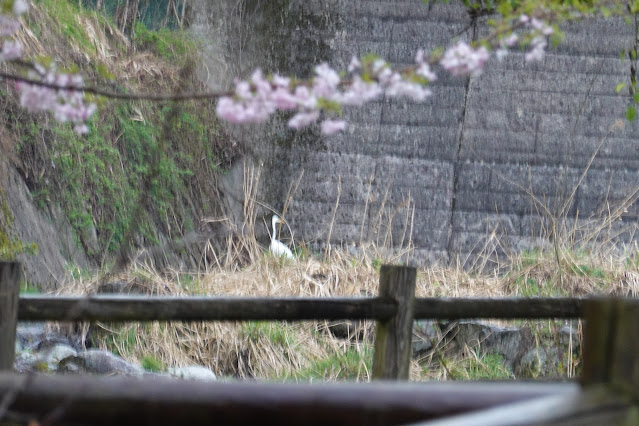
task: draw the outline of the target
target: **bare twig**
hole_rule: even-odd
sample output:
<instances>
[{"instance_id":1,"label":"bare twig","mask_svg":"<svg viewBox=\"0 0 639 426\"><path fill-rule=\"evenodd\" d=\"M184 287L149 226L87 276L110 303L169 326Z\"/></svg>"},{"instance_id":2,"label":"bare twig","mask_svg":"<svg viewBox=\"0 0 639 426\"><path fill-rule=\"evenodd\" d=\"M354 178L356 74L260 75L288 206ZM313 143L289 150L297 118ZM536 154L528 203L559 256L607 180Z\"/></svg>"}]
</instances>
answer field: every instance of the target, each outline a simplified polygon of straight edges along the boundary
<instances>
[{"instance_id":1,"label":"bare twig","mask_svg":"<svg viewBox=\"0 0 639 426\"><path fill-rule=\"evenodd\" d=\"M335 204L332 218L329 227L329 231L327 239L327 243L325 251L325 257L328 261L330 255L331 247L331 237L335 220L336 214L339 204L341 193L341 176L338 176L337 195Z\"/></svg>"}]
</instances>

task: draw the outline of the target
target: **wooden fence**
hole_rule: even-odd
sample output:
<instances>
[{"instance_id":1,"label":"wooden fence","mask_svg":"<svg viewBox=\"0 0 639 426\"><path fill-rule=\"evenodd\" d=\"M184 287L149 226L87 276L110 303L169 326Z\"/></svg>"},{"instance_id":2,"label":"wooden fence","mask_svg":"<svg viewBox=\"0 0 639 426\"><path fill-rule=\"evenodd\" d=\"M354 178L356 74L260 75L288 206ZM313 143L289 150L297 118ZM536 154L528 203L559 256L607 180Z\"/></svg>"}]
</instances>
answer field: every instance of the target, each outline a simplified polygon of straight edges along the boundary
<instances>
[{"instance_id":1,"label":"wooden fence","mask_svg":"<svg viewBox=\"0 0 639 426\"><path fill-rule=\"evenodd\" d=\"M633 300L558 299L477 299L415 298L416 269L407 267L385 265L381 267L378 297L340 298L248 298L112 296L70 297L19 296L19 264L0 262L0 419L26 423L35 419L63 424L114 424L123 422L141 424L268 424L343 425L442 424L450 425L497 424L560 424L568 420L576 424L596 424L627 419L638 412L634 406L639 378L639 339L635 338L639 321L639 303ZM17 320L94 321L177 321L318 320L369 319L377 321L373 366L373 383L353 384L204 383L153 378L22 375L12 373ZM413 384L407 383L410 360L413 320L419 319L493 318L498 319L533 318L579 318L586 317L583 376L580 383L474 383L470 382Z\"/></svg>"}]
</instances>

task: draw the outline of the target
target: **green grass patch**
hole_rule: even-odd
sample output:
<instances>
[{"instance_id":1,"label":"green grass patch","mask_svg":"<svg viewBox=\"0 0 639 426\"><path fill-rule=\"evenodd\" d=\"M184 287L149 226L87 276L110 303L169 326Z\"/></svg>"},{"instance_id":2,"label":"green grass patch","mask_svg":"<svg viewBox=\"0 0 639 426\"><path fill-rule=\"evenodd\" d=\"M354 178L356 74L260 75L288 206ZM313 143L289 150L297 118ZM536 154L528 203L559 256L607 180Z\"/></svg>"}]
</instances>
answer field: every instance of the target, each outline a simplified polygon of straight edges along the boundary
<instances>
[{"instance_id":1,"label":"green grass patch","mask_svg":"<svg viewBox=\"0 0 639 426\"><path fill-rule=\"evenodd\" d=\"M373 349L368 346L362 346L358 349L354 347L348 348L345 352L336 354L327 358L314 360L310 366L284 375L277 378L281 380L295 380L302 381L325 380L355 380L367 378L367 374L372 373Z\"/></svg>"},{"instance_id":2,"label":"green grass patch","mask_svg":"<svg viewBox=\"0 0 639 426\"><path fill-rule=\"evenodd\" d=\"M20 281L20 294L38 294L40 293L40 289L36 286L26 281L22 281L21 283Z\"/></svg>"},{"instance_id":3,"label":"green grass patch","mask_svg":"<svg viewBox=\"0 0 639 426\"><path fill-rule=\"evenodd\" d=\"M156 30L151 30L142 22L138 21L134 29L133 40L136 46L141 49L151 49L159 56L169 61L177 61L178 65L182 66L185 62L185 58L191 57L198 53L197 45L192 36L181 30L172 30L167 28L163 28Z\"/></svg>"},{"instance_id":4,"label":"green grass patch","mask_svg":"<svg viewBox=\"0 0 639 426\"><path fill-rule=\"evenodd\" d=\"M503 357L498 354L484 354L477 356L470 355L464 358L450 366L451 378L455 380L502 380L514 378L509 369L504 364Z\"/></svg>"},{"instance_id":5,"label":"green grass patch","mask_svg":"<svg viewBox=\"0 0 639 426\"><path fill-rule=\"evenodd\" d=\"M77 45L81 47L84 52L91 54L97 54L96 47L91 40L85 28L83 27L78 18L82 16L82 12L77 5L67 0L35 0L36 5L45 9L51 17L55 17L56 30L59 34L67 39L71 40ZM29 24L34 26L38 32L41 31L37 22L34 22Z\"/></svg>"},{"instance_id":6,"label":"green grass patch","mask_svg":"<svg viewBox=\"0 0 639 426\"><path fill-rule=\"evenodd\" d=\"M280 346L291 346L295 344L291 332L289 334L288 325L284 323L268 321L252 321L244 323L243 332L245 336L254 341L259 341L259 339L264 337L268 339L272 344Z\"/></svg>"},{"instance_id":7,"label":"green grass patch","mask_svg":"<svg viewBox=\"0 0 639 426\"><path fill-rule=\"evenodd\" d=\"M594 267L586 264L570 264L569 267L572 273L581 276L600 279L606 278L606 274L604 270L598 267Z\"/></svg>"},{"instance_id":8,"label":"green grass patch","mask_svg":"<svg viewBox=\"0 0 639 426\"><path fill-rule=\"evenodd\" d=\"M8 261L12 261L16 260L17 256L22 254L33 255L37 253L38 247L36 243L27 243L20 240L17 236L13 227L14 221L13 215L7 203L4 191L0 187L0 260Z\"/></svg>"},{"instance_id":9,"label":"green grass patch","mask_svg":"<svg viewBox=\"0 0 639 426\"><path fill-rule=\"evenodd\" d=\"M189 274L184 274L179 277L179 282L181 286L187 293L192 294L198 295L203 294L203 289L200 280L196 277Z\"/></svg>"},{"instance_id":10,"label":"green grass patch","mask_svg":"<svg viewBox=\"0 0 639 426\"><path fill-rule=\"evenodd\" d=\"M566 292L561 289L554 280L550 280L540 281L536 278L528 276L518 276L512 280L511 289L514 292L519 296L530 297L556 297L565 296Z\"/></svg>"},{"instance_id":11,"label":"green grass patch","mask_svg":"<svg viewBox=\"0 0 639 426\"><path fill-rule=\"evenodd\" d=\"M150 355L145 355L140 362L142 367L147 371L156 373L165 372L167 368L162 361Z\"/></svg>"},{"instance_id":12,"label":"green grass patch","mask_svg":"<svg viewBox=\"0 0 639 426\"><path fill-rule=\"evenodd\" d=\"M106 261L127 242L141 243L147 246L158 244L160 237L178 238L195 229L202 215L217 214L219 206L215 186L215 175L223 172L236 150L228 146L217 123L214 102L198 101L182 103L123 102L99 99L100 111L89 124L90 134L77 136L69 123L62 124L23 112L15 105L5 104L6 124L18 141L17 152L24 166L30 190L38 206L45 211L51 206L60 206L74 231L77 244L96 261ZM115 73L98 57L96 47L84 23L113 28L113 19L94 9L95 2L72 0L34 0L38 11L26 15L27 23L37 34L60 35L51 40L61 52L79 49L89 57L84 69L72 63L63 63L69 70L79 71L97 84L113 78ZM133 43L156 54L160 67L164 58L168 72L174 72L175 67L194 61L199 53L195 42L189 34L164 28L156 31L139 22L132 33ZM9 234L10 228L0 222L0 258L10 259L19 254L35 252L37 247L18 241ZM195 75L186 70L184 80L189 90L198 90ZM108 37L104 41L117 55L119 37ZM106 1L106 11L118 6L115 1ZM117 86L114 90L126 92L134 88ZM51 58L40 58L45 62L51 62ZM51 18L41 19L47 13Z\"/></svg>"},{"instance_id":13,"label":"green grass patch","mask_svg":"<svg viewBox=\"0 0 639 426\"><path fill-rule=\"evenodd\" d=\"M534 249L530 250L524 250L521 254L520 259L521 267L525 268L530 267L537 265L540 261L542 257L542 253L540 249Z\"/></svg>"},{"instance_id":14,"label":"green grass patch","mask_svg":"<svg viewBox=\"0 0 639 426\"><path fill-rule=\"evenodd\" d=\"M207 103L203 109L192 105L173 107L141 102L136 104L111 102L105 105L99 115L90 124L90 134L78 137L68 124L51 123L50 127L43 127L32 117L14 122L22 146L21 153L30 156L36 151L51 168L35 175L32 192L37 203L44 209L48 203L59 203L76 233L77 240L91 256L101 257L105 253L118 251L133 223L138 227L133 231L152 244L157 242L156 230L179 229L182 234L194 230L196 221L191 210L193 199L200 200L206 206L214 205L213 192L202 192L204 181L214 182L214 174L221 172L220 161L212 142L218 137L218 127L204 124L213 110L213 104ZM10 246L0 242L0 256L4 245L7 254L30 251L30 246ZM147 119L143 122L135 119L140 110ZM44 133L50 142L46 148L41 145ZM137 208L141 201L145 208Z\"/></svg>"},{"instance_id":15,"label":"green grass patch","mask_svg":"<svg viewBox=\"0 0 639 426\"><path fill-rule=\"evenodd\" d=\"M142 330L148 329L148 325L142 324L135 324L127 325L115 323L108 323L101 327L92 327L89 334L88 339L91 346L97 347L101 347L119 356L123 356L133 351L134 348L138 346L137 337Z\"/></svg>"}]
</instances>

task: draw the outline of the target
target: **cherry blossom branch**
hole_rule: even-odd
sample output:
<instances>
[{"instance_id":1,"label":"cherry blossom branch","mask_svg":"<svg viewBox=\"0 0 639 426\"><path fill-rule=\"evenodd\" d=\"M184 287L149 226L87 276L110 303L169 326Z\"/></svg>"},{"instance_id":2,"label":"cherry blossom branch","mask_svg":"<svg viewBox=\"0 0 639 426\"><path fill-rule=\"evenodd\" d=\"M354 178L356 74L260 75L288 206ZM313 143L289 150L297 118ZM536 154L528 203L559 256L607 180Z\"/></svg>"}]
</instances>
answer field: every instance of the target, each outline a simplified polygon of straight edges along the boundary
<instances>
[{"instance_id":1,"label":"cherry blossom branch","mask_svg":"<svg viewBox=\"0 0 639 426\"><path fill-rule=\"evenodd\" d=\"M238 124L263 122L278 111L290 111L295 113L288 121L288 126L297 129L310 125L324 116L321 126L322 133L328 135L343 130L347 124L340 118L343 106L360 106L383 96L408 98L421 103L433 93L427 86L438 78L431 68L438 64L454 76L476 76L481 73L485 64L492 56L490 49L495 49L494 56L499 60L509 53L509 49L518 45L531 48L525 55L526 62L543 59L548 38L556 30L548 24L557 18L578 19L580 14L562 5L551 11L537 7L533 13L523 14L524 4L517 11L513 11L485 38L470 45L461 40L442 53L434 52L428 58L421 49L416 53L414 65L401 69L394 69L384 60L373 55L352 59L347 72L339 73L325 63L314 67L315 75L307 80L297 80L278 75L266 76L258 68L248 81L237 80L234 91L225 91L163 94L120 93L93 87L86 87L81 75L57 73L55 65L48 67L21 60L22 44L6 38L0 48L0 61L9 61L29 69L26 77L0 71L0 77L14 82L22 105L31 111L51 111L58 122L73 122L77 133L87 133L86 120L98 109L94 103L85 103L85 94L125 100L182 101L197 99L218 99L216 112L222 119ZM0 12L0 37L8 38L21 27L17 20ZM0 0L5 10L11 10L16 17L26 12L27 6L24 0Z\"/></svg>"},{"instance_id":2,"label":"cherry blossom branch","mask_svg":"<svg viewBox=\"0 0 639 426\"><path fill-rule=\"evenodd\" d=\"M30 85L55 90L77 91L113 99L128 100L172 101L184 101L196 99L214 99L219 97L232 95L231 91L195 92L172 94L125 93L117 92L102 89L90 86L77 86L71 85L65 86L33 78L26 77L11 73L0 71L0 78L12 81L21 82Z\"/></svg>"}]
</instances>

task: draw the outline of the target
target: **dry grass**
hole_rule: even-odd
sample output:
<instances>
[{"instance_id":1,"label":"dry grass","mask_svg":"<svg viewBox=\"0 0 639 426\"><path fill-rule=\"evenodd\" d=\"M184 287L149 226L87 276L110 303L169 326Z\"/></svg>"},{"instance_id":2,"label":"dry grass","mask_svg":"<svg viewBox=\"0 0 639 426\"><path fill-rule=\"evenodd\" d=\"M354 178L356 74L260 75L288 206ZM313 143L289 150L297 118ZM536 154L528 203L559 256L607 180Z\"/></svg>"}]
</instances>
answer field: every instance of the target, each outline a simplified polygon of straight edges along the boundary
<instances>
[{"instance_id":1,"label":"dry grass","mask_svg":"<svg viewBox=\"0 0 639 426\"><path fill-rule=\"evenodd\" d=\"M123 281L128 288L154 295L211 295L263 297L276 296L324 297L373 295L377 293L379 264L396 263L411 257L413 203L409 198L399 207L378 211L377 236L382 235L396 217L404 215L406 225L400 249L388 250L387 238L367 245L364 241L356 252L332 247L321 255L311 255L304 249L295 261L274 258L259 245L256 236L256 226L264 226L256 211L265 209L281 214L256 201L261 173L259 168L245 167L243 228L235 228L223 249L216 252L210 244L207 251L215 261L204 263L198 271L156 271L150 264L135 263L125 272L79 280L70 279L61 291L66 294L94 294L102 281ZM337 337L327 321L298 323L157 323L118 325L96 324L89 333L95 344L116 351L126 358L138 360L150 355L170 366L197 364L207 366L221 376L264 379L335 380L370 380L373 323L352 324L348 338ZM592 244L594 232L600 232L617 219L608 217L605 222L593 221L593 230L565 226L565 222L552 221L554 244L544 244L538 249L516 253L500 245L501 240L496 231L486 237L483 248L472 257L450 265L436 265L418 270L416 293L418 297L558 296L596 294L638 295L639 291L639 250L635 245L623 251L606 239L603 244ZM454 360L444 360L436 350L412 364L411 378L415 380L458 378L495 368L475 351L467 348L467 356ZM494 258L497 251L508 254L493 270L486 267ZM476 373L463 372L467 363ZM229 223L226 219L210 219Z\"/></svg>"},{"instance_id":2,"label":"dry grass","mask_svg":"<svg viewBox=\"0 0 639 426\"><path fill-rule=\"evenodd\" d=\"M52 10L50 5L31 2L31 6L25 18L26 25L22 26L16 37L25 47L25 57L36 58L50 58L58 64L77 64L88 81L100 80L100 76L94 70L98 63L111 74L117 76L118 83L130 89L149 92L158 91L165 91L167 87L180 87L180 66L144 51L138 52L127 36L117 26L94 11L78 13L73 7L63 4ZM70 28L76 29L78 35L74 37L68 32ZM55 14L63 12L63 18ZM37 28L38 34L34 33L33 28Z\"/></svg>"},{"instance_id":3,"label":"dry grass","mask_svg":"<svg viewBox=\"0 0 639 426\"><path fill-rule=\"evenodd\" d=\"M102 324L96 325L109 333L100 333L103 348L115 349L127 359L140 359L145 355L153 355L167 365L199 364L209 366L218 374L246 378L268 378L292 376L294 372L312 368L317 360L338 359L348 350L360 352L370 343L371 324L360 325L351 340L337 338L328 331L328 322L284 323L251 323L178 323L167 325L158 323L117 326ZM148 266L137 264L126 272L110 278L111 281L122 281L149 294L164 295L178 295L199 294L235 296L314 296L318 297L353 296L376 293L377 273L370 262L342 257L335 251L331 262L321 262L311 257L293 262L285 259L277 259L263 253L251 264L240 270L215 268L205 273L191 274L173 271L173 278L158 273ZM96 292L101 280L96 277L89 280L70 280L64 288L64 294L90 294ZM352 378L358 380L369 380L370 366L363 357L358 370ZM327 377L340 377L342 372L327 367ZM127 336L136 336L133 342Z\"/></svg>"},{"instance_id":4,"label":"dry grass","mask_svg":"<svg viewBox=\"0 0 639 426\"><path fill-rule=\"evenodd\" d=\"M101 347L117 351L126 358L138 360L150 354L169 366L196 364L208 366L221 376L267 379L305 379L309 378L370 380L372 323L356 324L350 339L337 337L330 332L328 322L298 323L159 323L118 325L96 324L90 334ZM321 297L373 295L377 293L378 275L377 265L386 259L349 255L342 251L333 249L329 260L323 261L308 255L293 261L273 258L267 253L256 253L251 263L242 268L213 268L199 272L171 271L162 275L147 265L137 264L124 273L110 277L109 281L122 281L148 294L165 295L286 296ZM420 268L417 284L417 296L490 296L523 295L536 296L564 294L558 286L555 260L552 252L526 252L514 260L510 273L502 276L473 274L460 266ZM637 263L622 260L600 259L573 254L574 265L564 270L564 285L572 287L574 294L598 293L637 294L639 284ZM64 293L94 294L102 279L95 277L88 280L70 280L64 288ZM450 376L450 369L462 361L456 360L449 369L435 368L426 371L414 360L412 371L412 379L444 379ZM426 365L438 365L437 357L430 356Z\"/></svg>"}]
</instances>

